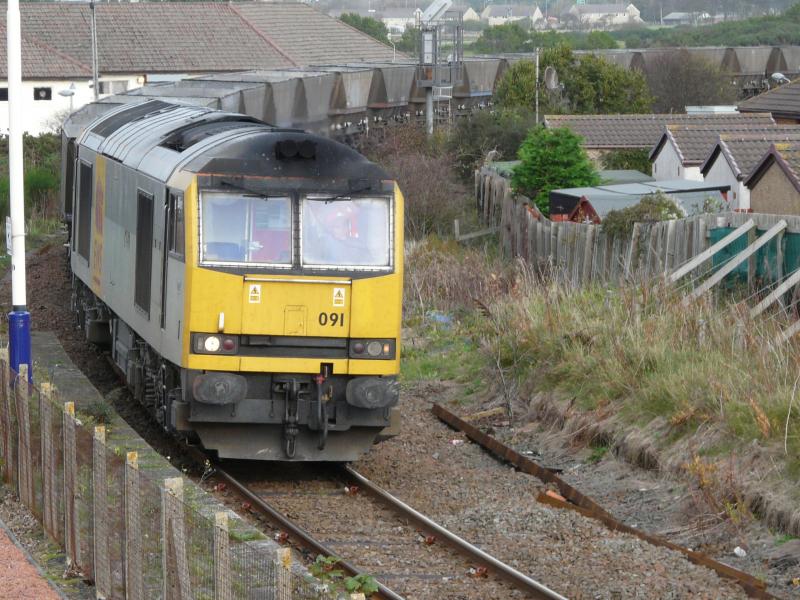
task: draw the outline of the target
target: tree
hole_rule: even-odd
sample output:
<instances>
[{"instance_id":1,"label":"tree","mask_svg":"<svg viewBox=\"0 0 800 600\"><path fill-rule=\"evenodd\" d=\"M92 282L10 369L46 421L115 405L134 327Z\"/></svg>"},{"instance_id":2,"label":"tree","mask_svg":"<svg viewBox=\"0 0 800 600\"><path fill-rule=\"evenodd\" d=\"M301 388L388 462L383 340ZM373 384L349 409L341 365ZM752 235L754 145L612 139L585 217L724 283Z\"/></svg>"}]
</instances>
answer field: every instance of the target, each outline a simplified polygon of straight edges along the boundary
<instances>
[{"instance_id":1,"label":"tree","mask_svg":"<svg viewBox=\"0 0 800 600\"><path fill-rule=\"evenodd\" d=\"M653 169L649 159L649 150L645 149L617 149L609 152L602 156L601 162L604 169L615 170L636 170L649 175Z\"/></svg>"},{"instance_id":2,"label":"tree","mask_svg":"<svg viewBox=\"0 0 800 600\"><path fill-rule=\"evenodd\" d=\"M420 31L418 28L411 26L407 26L404 31L400 40L396 42L396 47L399 51L410 54L413 56L419 51L420 39Z\"/></svg>"},{"instance_id":3,"label":"tree","mask_svg":"<svg viewBox=\"0 0 800 600\"><path fill-rule=\"evenodd\" d=\"M543 109L547 112L562 112L561 106L566 99L567 110L573 113L599 114L641 113L650 111L652 100L644 76L637 71L632 71L590 54L582 55L579 60L569 47L564 45L547 49L541 53L540 68L554 67L563 86L564 100L546 93Z\"/></svg>"},{"instance_id":4,"label":"tree","mask_svg":"<svg viewBox=\"0 0 800 600\"><path fill-rule=\"evenodd\" d=\"M389 46L388 30L385 24L379 20L369 17L363 17L356 13L344 13L340 15L339 20L361 31L379 41Z\"/></svg>"},{"instance_id":5,"label":"tree","mask_svg":"<svg viewBox=\"0 0 800 600\"><path fill-rule=\"evenodd\" d=\"M468 119L457 119L454 133L448 138L448 147L454 156L458 172L464 179L471 180L475 168L483 163L489 151L496 151L498 160L514 160L528 132L535 124L534 112L529 108L501 108L497 110L478 112Z\"/></svg>"},{"instance_id":6,"label":"tree","mask_svg":"<svg viewBox=\"0 0 800 600\"><path fill-rule=\"evenodd\" d=\"M503 53L528 51L532 49L528 32L515 22L489 27L482 32L480 37L473 43L473 50L478 53Z\"/></svg>"},{"instance_id":7,"label":"tree","mask_svg":"<svg viewBox=\"0 0 800 600\"><path fill-rule=\"evenodd\" d=\"M728 73L701 57L690 55L686 50L664 54L654 60L647 70L647 82L652 93L655 98L653 110L657 112L684 112L687 105L713 105L734 103L737 98L737 87Z\"/></svg>"},{"instance_id":8,"label":"tree","mask_svg":"<svg viewBox=\"0 0 800 600\"><path fill-rule=\"evenodd\" d=\"M536 71L535 62L528 60L521 60L507 69L497 86L495 92L494 99L498 106L505 108L534 108L536 84Z\"/></svg>"},{"instance_id":9,"label":"tree","mask_svg":"<svg viewBox=\"0 0 800 600\"><path fill-rule=\"evenodd\" d=\"M531 130L519 150L518 156L521 163L514 168L512 176L512 185L517 192L531 198L543 214L549 215L549 192L555 189L598 185L600 179L586 153L581 146L581 138L566 128L547 129L538 126Z\"/></svg>"}]
</instances>

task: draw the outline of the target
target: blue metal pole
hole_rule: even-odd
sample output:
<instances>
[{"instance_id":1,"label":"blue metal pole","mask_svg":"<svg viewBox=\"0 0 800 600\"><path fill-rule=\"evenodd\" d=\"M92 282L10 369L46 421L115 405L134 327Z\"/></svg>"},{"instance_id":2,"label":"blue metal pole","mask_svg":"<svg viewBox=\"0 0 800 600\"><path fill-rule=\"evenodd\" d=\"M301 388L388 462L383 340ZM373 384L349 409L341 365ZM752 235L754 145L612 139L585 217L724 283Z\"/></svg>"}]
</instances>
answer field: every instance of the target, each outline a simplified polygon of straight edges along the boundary
<instances>
[{"instance_id":1,"label":"blue metal pole","mask_svg":"<svg viewBox=\"0 0 800 600\"><path fill-rule=\"evenodd\" d=\"M30 314L26 308L25 237L23 168L22 107L24 102L22 84L21 43L21 30L19 0L9 0L7 6L7 36L9 139L9 185L12 250L11 270L12 286L12 311L9 315L9 358L11 368L18 374L22 364L28 365L28 379L32 383L31 345L30 336Z\"/></svg>"}]
</instances>

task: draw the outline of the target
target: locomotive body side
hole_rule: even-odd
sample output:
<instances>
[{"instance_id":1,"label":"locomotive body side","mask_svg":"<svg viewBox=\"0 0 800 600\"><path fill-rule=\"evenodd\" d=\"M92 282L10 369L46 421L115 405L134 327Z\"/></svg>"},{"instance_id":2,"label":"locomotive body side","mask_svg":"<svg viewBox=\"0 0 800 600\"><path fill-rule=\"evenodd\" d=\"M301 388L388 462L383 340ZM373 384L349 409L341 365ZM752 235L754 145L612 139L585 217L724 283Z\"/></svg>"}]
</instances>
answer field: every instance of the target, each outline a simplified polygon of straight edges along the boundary
<instances>
[{"instance_id":1,"label":"locomotive body side","mask_svg":"<svg viewBox=\"0 0 800 600\"><path fill-rule=\"evenodd\" d=\"M150 102L151 108L124 108L102 116L77 139L73 169L71 263L73 274L73 308L90 342L110 345L112 359L125 375L134 394L166 428L200 441L221 457L266 460L354 460L379 437L397 430L402 281L403 197L393 180L352 150L330 140L295 131L277 130L242 116Z\"/></svg>"}]
</instances>

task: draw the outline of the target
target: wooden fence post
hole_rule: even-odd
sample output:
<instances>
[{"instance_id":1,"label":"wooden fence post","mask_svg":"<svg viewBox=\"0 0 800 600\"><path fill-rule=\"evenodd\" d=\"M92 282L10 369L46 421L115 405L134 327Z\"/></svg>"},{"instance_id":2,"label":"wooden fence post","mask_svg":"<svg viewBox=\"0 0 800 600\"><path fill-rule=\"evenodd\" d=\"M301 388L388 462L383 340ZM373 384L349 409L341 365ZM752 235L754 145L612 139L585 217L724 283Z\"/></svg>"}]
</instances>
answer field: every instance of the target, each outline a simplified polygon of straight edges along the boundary
<instances>
[{"instance_id":1,"label":"wooden fence post","mask_svg":"<svg viewBox=\"0 0 800 600\"><path fill-rule=\"evenodd\" d=\"M231 600L232 596L230 561L230 543L228 525L228 516L226 512L217 512L215 515L215 526L213 531L214 547L214 600Z\"/></svg>"},{"instance_id":2,"label":"wooden fence post","mask_svg":"<svg viewBox=\"0 0 800 600\"><path fill-rule=\"evenodd\" d=\"M42 514L44 528L51 536L57 542L56 505L55 474L56 466L53 436L53 387L51 383L43 382L39 387L40 434L41 450L42 486Z\"/></svg>"},{"instance_id":3,"label":"wooden fence post","mask_svg":"<svg viewBox=\"0 0 800 600\"><path fill-rule=\"evenodd\" d=\"M13 431L12 404L12 394L8 348L4 347L0 349L0 375L2 378L2 393L0 411L0 424L2 443L3 467L3 480L8 483L12 483L12 470L16 464L14 450L12 441Z\"/></svg>"},{"instance_id":4,"label":"wooden fence post","mask_svg":"<svg viewBox=\"0 0 800 600\"><path fill-rule=\"evenodd\" d=\"M96 596L99 600L109 598L111 593L111 584L108 539L108 493L106 447L106 430L104 425L95 426L92 449L93 454L92 473L92 487L93 493L92 504L94 535L93 533L94 551L94 573Z\"/></svg>"},{"instance_id":5,"label":"wooden fence post","mask_svg":"<svg viewBox=\"0 0 800 600\"><path fill-rule=\"evenodd\" d=\"M163 483L162 495L162 531L163 549L162 562L164 577L164 600L191 600L190 583L186 550L183 497L183 481L181 477L165 479Z\"/></svg>"},{"instance_id":6,"label":"wooden fence post","mask_svg":"<svg viewBox=\"0 0 800 600\"><path fill-rule=\"evenodd\" d=\"M276 550L275 575L275 586L276 600L290 600L292 591L291 586L291 573L292 557L290 548L280 548Z\"/></svg>"},{"instance_id":7,"label":"wooden fence post","mask_svg":"<svg viewBox=\"0 0 800 600\"><path fill-rule=\"evenodd\" d=\"M142 562L143 558L142 545L140 497L140 482L138 466L138 452L132 451L127 453L124 475L125 537L125 563L124 567L125 589L125 597L130 600L134 600L143 596ZM161 553L166 553L164 548Z\"/></svg>"},{"instance_id":8,"label":"wooden fence post","mask_svg":"<svg viewBox=\"0 0 800 600\"><path fill-rule=\"evenodd\" d=\"M63 419L64 453L64 492L65 514L65 547L67 555L68 566L80 566L80 549L79 530L77 522L77 505L75 500L77 491L77 458L75 408L73 402L66 402L64 406Z\"/></svg>"},{"instance_id":9,"label":"wooden fence post","mask_svg":"<svg viewBox=\"0 0 800 600\"><path fill-rule=\"evenodd\" d=\"M20 500L34 512L32 460L29 391L28 380L28 365L22 363L19 367L20 371L15 383L15 396L19 435L19 450L18 471Z\"/></svg>"}]
</instances>

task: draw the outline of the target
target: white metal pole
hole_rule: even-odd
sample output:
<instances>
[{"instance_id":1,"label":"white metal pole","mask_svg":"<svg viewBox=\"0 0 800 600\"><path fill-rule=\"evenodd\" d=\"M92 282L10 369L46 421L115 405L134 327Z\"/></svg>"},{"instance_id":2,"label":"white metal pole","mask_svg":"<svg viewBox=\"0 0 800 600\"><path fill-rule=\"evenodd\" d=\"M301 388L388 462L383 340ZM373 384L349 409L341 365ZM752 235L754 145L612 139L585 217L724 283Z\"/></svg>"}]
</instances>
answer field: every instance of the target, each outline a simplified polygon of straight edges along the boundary
<instances>
[{"instance_id":1,"label":"white metal pole","mask_svg":"<svg viewBox=\"0 0 800 600\"><path fill-rule=\"evenodd\" d=\"M430 136L433 134L434 126L434 112L433 89L432 87L426 87L426 130L428 135Z\"/></svg>"},{"instance_id":2,"label":"white metal pole","mask_svg":"<svg viewBox=\"0 0 800 600\"><path fill-rule=\"evenodd\" d=\"M91 23L91 36L92 58L92 65L93 87L94 99L96 102L99 98L98 68L98 58L97 35L95 9L95 5L94 1L90 1Z\"/></svg>"},{"instance_id":3,"label":"white metal pole","mask_svg":"<svg viewBox=\"0 0 800 600\"><path fill-rule=\"evenodd\" d=\"M10 211L12 248L12 311L9 315L9 350L11 366L18 373L20 364L27 364L30 372L30 316L26 308L26 289L25 238L22 108L24 100L23 95L21 57L21 32L19 0L9 0L7 6L7 62L8 84Z\"/></svg>"},{"instance_id":4,"label":"white metal pole","mask_svg":"<svg viewBox=\"0 0 800 600\"><path fill-rule=\"evenodd\" d=\"M540 72L539 50L538 46L535 50L535 122L538 126L539 120L539 78Z\"/></svg>"}]
</instances>

